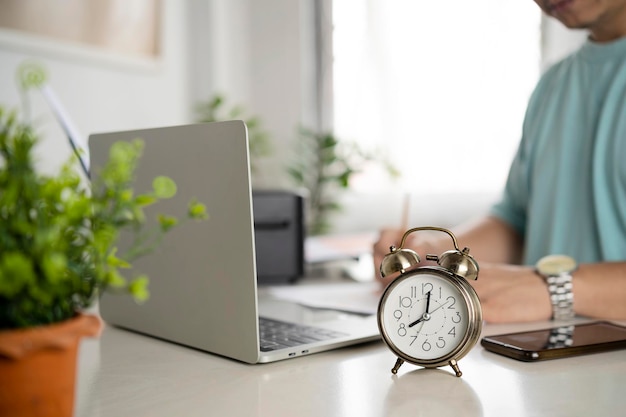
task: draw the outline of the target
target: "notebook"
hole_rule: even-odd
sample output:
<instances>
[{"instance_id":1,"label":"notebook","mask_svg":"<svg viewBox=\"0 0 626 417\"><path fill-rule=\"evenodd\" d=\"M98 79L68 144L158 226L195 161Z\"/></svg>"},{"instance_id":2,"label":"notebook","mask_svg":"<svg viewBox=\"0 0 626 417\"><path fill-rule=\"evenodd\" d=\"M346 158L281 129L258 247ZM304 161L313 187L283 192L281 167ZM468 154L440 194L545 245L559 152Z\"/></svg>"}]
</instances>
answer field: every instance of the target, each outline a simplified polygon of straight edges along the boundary
<instances>
[{"instance_id":1,"label":"notebook","mask_svg":"<svg viewBox=\"0 0 626 417\"><path fill-rule=\"evenodd\" d=\"M144 273L149 276L150 300L140 305L127 296L103 294L98 305L104 321L112 325L248 363L260 363L292 358L380 338L374 314L359 314L307 305L279 297L269 289L257 286L254 230L247 129L241 120L94 134L88 138L92 180L96 179L101 168L108 158L109 149L114 142L139 138L145 142L145 147L136 172L135 189L137 193L150 190L153 177L166 174L176 182L178 190L175 198L162 201L145 211L149 219L160 213L175 215L183 219L189 199L196 198L206 205L209 219L201 222L187 221L168 233L156 251L135 261L129 274ZM301 335L294 340L280 334L294 326L303 326ZM121 236L120 253L128 244L129 236ZM322 284L332 293L334 284ZM269 325L270 330L260 330L260 325ZM268 337L269 341L261 341L261 336Z\"/></svg>"}]
</instances>

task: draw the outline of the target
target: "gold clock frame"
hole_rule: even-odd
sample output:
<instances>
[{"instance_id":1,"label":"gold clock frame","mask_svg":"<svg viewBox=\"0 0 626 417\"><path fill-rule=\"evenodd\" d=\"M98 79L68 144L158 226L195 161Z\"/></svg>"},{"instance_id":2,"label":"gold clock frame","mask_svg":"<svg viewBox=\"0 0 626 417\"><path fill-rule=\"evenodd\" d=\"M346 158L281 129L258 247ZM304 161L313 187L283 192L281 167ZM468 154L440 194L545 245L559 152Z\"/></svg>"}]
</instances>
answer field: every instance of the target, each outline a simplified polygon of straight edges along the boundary
<instances>
[{"instance_id":1,"label":"gold clock frame","mask_svg":"<svg viewBox=\"0 0 626 417\"><path fill-rule=\"evenodd\" d=\"M479 297L474 289L467 280L478 278L478 265L469 254L469 249L465 248L461 251L458 246L456 238L452 232L444 228L427 226L409 229L404 234L400 243L399 247L391 246L390 253L386 255L380 266L382 276L386 276L401 272L398 276L386 287L379 301L377 313L377 321L380 333L384 341L398 358L391 372L396 375L399 368L405 362L428 368L435 368L450 365L458 378L462 375L458 363L479 341L482 330L482 311ZM400 350L391 339L383 323L384 316L383 307L391 291L402 282L417 274L426 274L437 275L449 281L461 294L468 309L468 327L457 347L449 353L438 358L428 360L415 358ZM426 255L426 259L438 262L439 266L419 266L420 258L418 254L412 250L403 248L409 234L422 230L439 231L448 234L453 242L454 250L445 252L440 257L435 255Z\"/></svg>"},{"instance_id":2,"label":"gold clock frame","mask_svg":"<svg viewBox=\"0 0 626 417\"><path fill-rule=\"evenodd\" d=\"M433 266L426 266L416 268L403 273L387 286L379 302L377 320L380 333L387 345L398 358L391 372L396 374L400 366L405 362L428 368L435 368L450 365L458 378L462 375L457 362L465 356L476 344L479 340L482 329L482 311L480 307L480 301L474 289L462 278L442 268ZM466 332L456 348L449 353L437 359L423 360L410 356L399 349L388 335L387 330L383 324L384 316L382 308L392 290L403 281L417 274L431 274L443 276L460 292L468 309L468 316L469 324Z\"/></svg>"}]
</instances>

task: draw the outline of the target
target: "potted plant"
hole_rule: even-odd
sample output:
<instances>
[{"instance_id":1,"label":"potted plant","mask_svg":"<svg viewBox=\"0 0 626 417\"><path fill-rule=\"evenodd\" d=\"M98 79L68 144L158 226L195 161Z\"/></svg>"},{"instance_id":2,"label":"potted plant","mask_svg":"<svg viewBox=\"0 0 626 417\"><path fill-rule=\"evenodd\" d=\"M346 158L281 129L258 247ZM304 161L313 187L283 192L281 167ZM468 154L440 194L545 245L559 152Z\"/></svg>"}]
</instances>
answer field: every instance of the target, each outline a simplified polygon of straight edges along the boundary
<instances>
[{"instance_id":1,"label":"potted plant","mask_svg":"<svg viewBox=\"0 0 626 417\"><path fill-rule=\"evenodd\" d=\"M131 267L133 260L154 250L167 232L181 223L176 216L159 215L157 228L148 228L143 208L162 199L173 198L176 193L176 184L167 177L155 177L152 190L138 194L133 191L133 175L144 145L140 138L130 142L119 142L112 147L109 159L99 176L100 180L86 187L76 169L76 157L67 162L56 176L42 175L36 171L32 154L38 139L32 127L20 121L16 112L0 107L0 416L71 416L73 412L75 368L77 347L81 336L98 336L101 325L100 318L85 313L103 291L127 293L140 303L148 298L148 276L126 278L120 270ZM207 217L204 205L192 200L185 219L203 219ZM117 252L116 246L122 230L136 237L133 245L122 254Z\"/></svg>"},{"instance_id":2,"label":"potted plant","mask_svg":"<svg viewBox=\"0 0 626 417\"><path fill-rule=\"evenodd\" d=\"M352 177L362 171L368 162L374 162L381 163L392 178L398 177L399 173L394 167L381 158L364 151L356 142L341 140L332 132L318 132L304 128L300 128L299 133L298 148L294 160L287 169L289 175L294 185L300 188L304 188L308 193L308 199L307 231L309 235L320 235L328 233L331 229L330 215L342 209L339 199L341 192L347 190L350 186L350 181Z\"/></svg>"}]
</instances>

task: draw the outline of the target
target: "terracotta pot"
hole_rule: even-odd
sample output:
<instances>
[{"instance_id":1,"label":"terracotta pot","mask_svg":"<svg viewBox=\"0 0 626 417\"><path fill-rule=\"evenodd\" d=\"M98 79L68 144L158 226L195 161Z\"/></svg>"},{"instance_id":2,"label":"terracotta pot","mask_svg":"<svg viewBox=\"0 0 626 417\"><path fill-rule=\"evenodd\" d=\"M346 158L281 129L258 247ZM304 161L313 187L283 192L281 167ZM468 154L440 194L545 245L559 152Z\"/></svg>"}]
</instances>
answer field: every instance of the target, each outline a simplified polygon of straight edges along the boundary
<instances>
[{"instance_id":1,"label":"terracotta pot","mask_svg":"<svg viewBox=\"0 0 626 417\"><path fill-rule=\"evenodd\" d=\"M23 417L43 416L50 417L69 417L73 415L75 387L77 354L80 338L98 336L102 327L102 321L95 315L79 315L62 323L45 326L21 329L0 331L0 416Z\"/></svg>"}]
</instances>

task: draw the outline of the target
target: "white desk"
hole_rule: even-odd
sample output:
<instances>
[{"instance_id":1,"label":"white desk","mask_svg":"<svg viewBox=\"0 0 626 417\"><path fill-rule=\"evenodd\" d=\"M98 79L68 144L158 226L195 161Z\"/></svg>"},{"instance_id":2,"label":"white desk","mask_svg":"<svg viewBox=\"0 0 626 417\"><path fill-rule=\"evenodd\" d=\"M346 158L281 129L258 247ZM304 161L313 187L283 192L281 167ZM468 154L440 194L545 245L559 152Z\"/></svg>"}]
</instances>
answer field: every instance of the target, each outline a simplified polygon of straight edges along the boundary
<instances>
[{"instance_id":1,"label":"white desk","mask_svg":"<svg viewBox=\"0 0 626 417\"><path fill-rule=\"evenodd\" d=\"M79 367L77 417L168 416L272 416L326 417L335 416L437 416L626 416L626 350L537 363L523 363L487 352L479 344L459 363L464 377L456 378L449 368L426 370L404 363L396 377L389 372L396 359L381 341L270 364L250 365L107 326L100 339L83 342ZM489 334L548 327L550 322L531 325L486 326L484 334Z\"/></svg>"}]
</instances>

